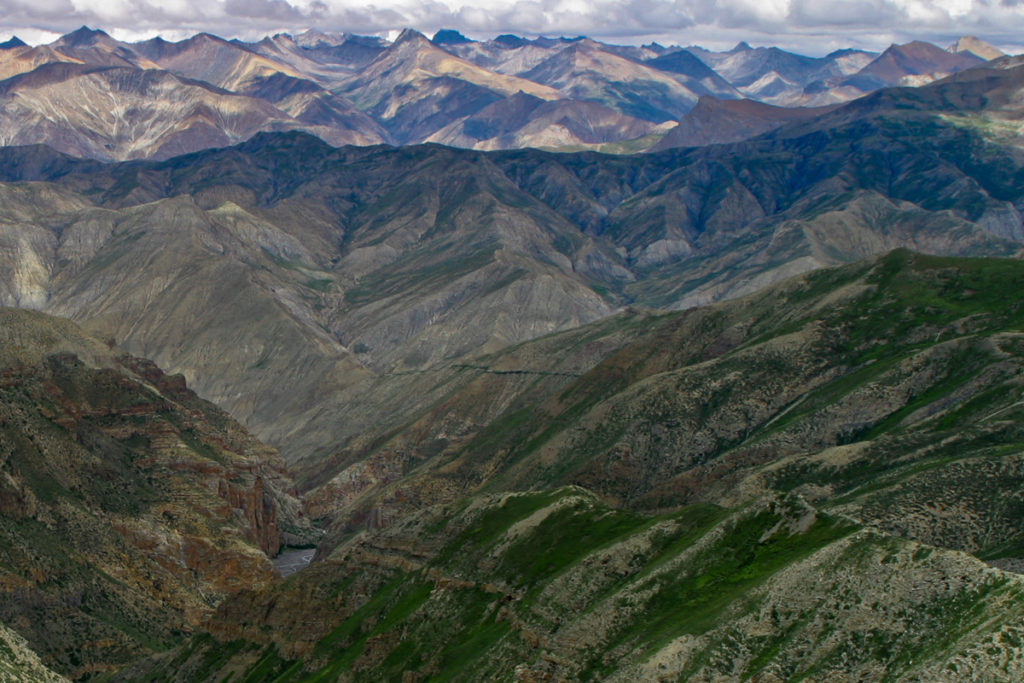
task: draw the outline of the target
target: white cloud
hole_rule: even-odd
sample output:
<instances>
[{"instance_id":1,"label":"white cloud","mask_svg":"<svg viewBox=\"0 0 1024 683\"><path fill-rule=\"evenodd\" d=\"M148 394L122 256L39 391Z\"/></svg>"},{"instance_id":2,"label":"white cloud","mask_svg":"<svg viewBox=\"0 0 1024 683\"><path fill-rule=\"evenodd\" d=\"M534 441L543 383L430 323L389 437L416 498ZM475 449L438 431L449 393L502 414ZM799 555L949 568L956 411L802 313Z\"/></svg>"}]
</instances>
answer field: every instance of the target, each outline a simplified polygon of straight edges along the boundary
<instances>
[{"instance_id":1,"label":"white cloud","mask_svg":"<svg viewBox=\"0 0 1024 683\"><path fill-rule=\"evenodd\" d=\"M744 39L753 44L775 44L816 55L841 45L882 49L890 42L924 38L944 45L960 35L973 34L1005 47L1020 44L1016 29L1024 24L1024 6L1020 0L515 0L379 0L366 4L353 0L79 0L0 0L0 33L17 33L33 43L84 24L103 29L117 36L150 36L160 32L169 38L203 30L230 37L254 38L278 30L300 31L313 25L319 29L381 34L411 26L429 34L444 26L482 37L508 32L526 35L584 35L620 42L644 42L655 39L661 42L721 47Z\"/></svg>"}]
</instances>

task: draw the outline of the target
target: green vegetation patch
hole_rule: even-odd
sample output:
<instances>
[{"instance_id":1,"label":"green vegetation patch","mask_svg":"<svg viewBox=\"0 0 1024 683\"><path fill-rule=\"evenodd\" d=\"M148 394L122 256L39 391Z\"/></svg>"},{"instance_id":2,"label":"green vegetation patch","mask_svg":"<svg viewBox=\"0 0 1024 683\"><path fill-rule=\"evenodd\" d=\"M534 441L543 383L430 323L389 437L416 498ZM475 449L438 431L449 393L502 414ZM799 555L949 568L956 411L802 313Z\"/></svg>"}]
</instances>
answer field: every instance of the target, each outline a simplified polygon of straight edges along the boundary
<instances>
[{"instance_id":1,"label":"green vegetation patch","mask_svg":"<svg viewBox=\"0 0 1024 683\"><path fill-rule=\"evenodd\" d=\"M649 656L673 639L685 634L700 635L721 624L722 616L729 607L746 599L752 589L762 584L778 571L808 556L827 545L852 533L857 527L836 517L821 516L803 533L792 533L784 526L764 537L784 519L775 511L763 511L752 515L742 516L725 528L725 533L676 570L658 572L648 577L637 587L639 592L650 595L642 614L616 635L614 642L608 644L607 650L622 643L637 643ZM611 670L615 666L598 656L589 664L592 674Z\"/></svg>"}]
</instances>

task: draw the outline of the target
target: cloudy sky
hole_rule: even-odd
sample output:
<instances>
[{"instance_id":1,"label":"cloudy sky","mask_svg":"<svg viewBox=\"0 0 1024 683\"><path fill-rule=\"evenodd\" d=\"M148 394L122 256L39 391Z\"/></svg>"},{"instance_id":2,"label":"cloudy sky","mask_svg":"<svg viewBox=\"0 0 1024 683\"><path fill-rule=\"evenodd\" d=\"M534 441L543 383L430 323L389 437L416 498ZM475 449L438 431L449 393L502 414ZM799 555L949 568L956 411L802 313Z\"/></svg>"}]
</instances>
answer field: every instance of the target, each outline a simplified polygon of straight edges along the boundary
<instances>
[{"instance_id":1,"label":"cloudy sky","mask_svg":"<svg viewBox=\"0 0 1024 683\"><path fill-rule=\"evenodd\" d=\"M312 26L320 29L383 35L408 26L430 34L442 27L457 29L474 38L488 38L504 32L525 35L586 35L610 42L629 43L697 44L724 49L743 39L755 45L773 44L811 54L823 54L840 47L880 49L893 42L922 39L946 45L959 35L976 35L1011 52L1024 52L1024 0L511 0L378 0L369 4L350 0L0 0L0 36L15 34L32 43L46 42L83 24L103 29L121 39L139 39L161 34L172 40L203 30L227 37L253 38L282 31L297 32Z\"/></svg>"}]
</instances>

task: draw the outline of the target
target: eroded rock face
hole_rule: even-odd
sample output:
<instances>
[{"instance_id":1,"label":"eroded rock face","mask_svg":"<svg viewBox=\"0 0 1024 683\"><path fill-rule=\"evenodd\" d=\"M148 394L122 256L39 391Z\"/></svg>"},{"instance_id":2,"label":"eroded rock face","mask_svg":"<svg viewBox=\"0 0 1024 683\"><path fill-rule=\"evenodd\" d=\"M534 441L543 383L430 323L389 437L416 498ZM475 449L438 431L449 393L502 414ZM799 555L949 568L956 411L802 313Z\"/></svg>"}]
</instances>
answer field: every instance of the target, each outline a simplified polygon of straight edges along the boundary
<instances>
[{"instance_id":1,"label":"eroded rock face","mask_svg":"<svg viewBox=\"0 0 1024 683\"><path fill-rule=\"evenodd\" d=\"M208 617L221 598L239 590L268 585L277 578L268 557L281 547L281 524L301 530L293 488L277 452L254 439L233 419L189 390L181 376L167 375L149 361L124 355L84 335L71 323L32 312L0 308L0 532L3 569L0 573L0 622L19 632L50 667L74 677L107 671L139 655L170 644Z\"/></svg>"}]
</instances>

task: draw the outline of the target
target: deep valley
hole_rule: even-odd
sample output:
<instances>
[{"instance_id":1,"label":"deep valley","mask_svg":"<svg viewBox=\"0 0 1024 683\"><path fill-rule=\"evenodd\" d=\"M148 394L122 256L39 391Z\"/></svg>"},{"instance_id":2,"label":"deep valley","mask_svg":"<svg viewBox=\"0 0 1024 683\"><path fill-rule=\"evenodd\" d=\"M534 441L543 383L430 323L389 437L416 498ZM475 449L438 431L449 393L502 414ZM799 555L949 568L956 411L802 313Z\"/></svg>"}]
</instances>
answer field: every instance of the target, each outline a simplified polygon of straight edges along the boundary
<instances>
[{"instance_id":1,"label":"deep valley","mask_svg":"<svg viewBox=\"0 0 1024 683\"><path fill-rule=\"evenodd\" d=\"M876 54L845 49L817 59L743 43L728 52L510 36L475 42L453 31L403 33L394 40L310 33L247 43L209 36L129 43L84 28L47 45L0 49L0 441L0 681L561 681L1020 680L1024 665L1024 61L967 38L946 50L917 41Z\"/></svg>"}]
</instances>

